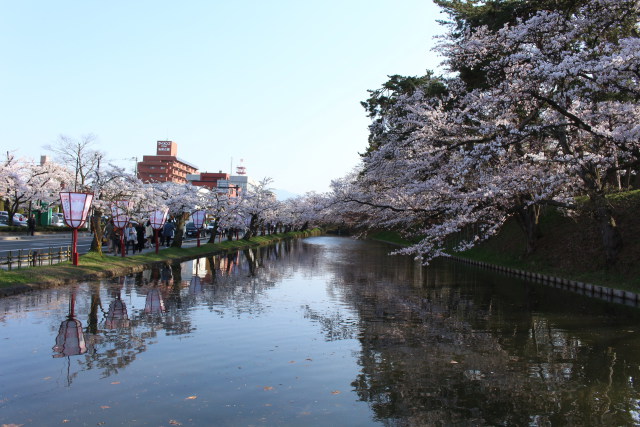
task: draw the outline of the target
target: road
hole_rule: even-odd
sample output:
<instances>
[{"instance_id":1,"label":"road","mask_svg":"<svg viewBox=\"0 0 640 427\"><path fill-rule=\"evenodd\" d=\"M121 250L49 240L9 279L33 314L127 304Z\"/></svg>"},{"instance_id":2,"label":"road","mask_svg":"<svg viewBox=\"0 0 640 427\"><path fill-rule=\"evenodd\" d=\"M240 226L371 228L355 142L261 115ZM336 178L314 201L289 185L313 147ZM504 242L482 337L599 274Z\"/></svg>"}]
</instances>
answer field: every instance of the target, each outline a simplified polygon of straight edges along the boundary
<instances>
[{"instance_id":1,"label":"road","mask_svg":"<svg viewBox=\"0 0 640 427\"><path fill-rule=\"evenodd\" d=\"M72 238L71 233L65 233L45 234L32 236L28 236L25 231L25 235L5 236L0 236L0 252L23 249L24 250L32 249L35 250L41 250L50 248L58 248L62 246L71 246L72 242ZM78 251L81 255L89 251L93 237L90 233L80 232L78 239ZM195 246L197 241L195 238L187 238L183 240L183 246L188 247ZM206 237L201 237L201 244L206 243L208 236Z\"/></svg>"},{"instance_id":2,"label":"road","mask_svg":"<svg viewBox=\"0 0 640 427\"><path fill-rule=\"evenodd\" d=\"M70 246L72 243L71 233L57 233L55 234L47 234L31 236L26 235L20 236L11 236L1 237L0 244L0 251L27 249L41 250L50 248L58 248L62 246ZM87 233L79 233L78 244L78 252L82 254L89 251L93 236Z\"/></svg>"}]
</instances>

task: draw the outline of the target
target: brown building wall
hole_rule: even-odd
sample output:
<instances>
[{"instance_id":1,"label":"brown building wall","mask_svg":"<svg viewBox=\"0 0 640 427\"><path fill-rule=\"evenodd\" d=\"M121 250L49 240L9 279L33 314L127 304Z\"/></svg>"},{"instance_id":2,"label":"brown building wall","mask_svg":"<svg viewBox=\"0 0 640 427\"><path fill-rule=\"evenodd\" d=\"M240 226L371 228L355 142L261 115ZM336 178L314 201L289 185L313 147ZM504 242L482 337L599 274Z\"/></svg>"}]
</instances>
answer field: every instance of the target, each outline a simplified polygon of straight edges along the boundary
<instances>
[{"instance_id":1,"label":"brown building wall","mask_svg":"<svg viewBox=\"0 0 640 427\"><path fill-rule=\"evenodd\" d=\"M157 141L156 155L147 155L143 156L143 160L137 164L137 174L138 178L145 182L170 182L187 183L186 174L193 174L197 172L197 168L177 158L177 143L170 141Z\"/></svg>"},{"instance_id":2,"label":"brown building wall","mask_svg":"<svg viewBox=\"0 0 640 427\"><path fill-rule=\"evenodd\" d=\"M196 173L197 169L179 160L174 156L144 156L143 161L138 163L138 178L145 182L168 182L187 183L186 175Z\"/></svg>"}]
</instances>

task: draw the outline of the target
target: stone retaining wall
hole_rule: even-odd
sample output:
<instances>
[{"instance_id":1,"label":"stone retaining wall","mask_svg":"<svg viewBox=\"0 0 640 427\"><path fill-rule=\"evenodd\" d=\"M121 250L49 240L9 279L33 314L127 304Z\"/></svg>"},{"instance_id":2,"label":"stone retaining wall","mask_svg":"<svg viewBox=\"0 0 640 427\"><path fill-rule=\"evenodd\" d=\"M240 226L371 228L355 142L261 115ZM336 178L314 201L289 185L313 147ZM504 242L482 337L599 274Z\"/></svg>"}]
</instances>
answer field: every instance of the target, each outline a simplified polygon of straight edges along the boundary
<instances>
[{"instance_id":1,"label":"stone retaining wall","mask_svg":"<svg viewBox=\"0 0 640 427\"><path fill-rule=\"evenodd\" d=\"M535 282L578 293L587 296L601 299L610 302L627 305L635 307L640 307L640 294L628 291L610 288L552 276L501 266L454 256L449 256L450 259L467 264L484 268L506 274L531 280Z\"/></svg>"}]
</instances>

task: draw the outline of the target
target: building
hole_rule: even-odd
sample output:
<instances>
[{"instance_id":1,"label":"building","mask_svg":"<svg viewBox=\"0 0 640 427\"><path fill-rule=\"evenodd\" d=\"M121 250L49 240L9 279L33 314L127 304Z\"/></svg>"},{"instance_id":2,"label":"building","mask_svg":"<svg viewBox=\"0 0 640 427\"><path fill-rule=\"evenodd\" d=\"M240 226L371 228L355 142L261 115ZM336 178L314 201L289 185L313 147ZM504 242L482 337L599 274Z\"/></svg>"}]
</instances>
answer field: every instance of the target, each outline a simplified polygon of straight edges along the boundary
<instances>
[{"instance_id":1,"label":"building","mask_svg":"<svg viewBox=\"0 0 640 427\"><path fill-rule=\"evenodd\" d=\"M240 193L240 187L227 184L230 178L229 174L219 171L218 173L204 172L196 174L191 174L187 175L187 179L192 185L197 186L205 187L213 191L214 189L221 193L227 193L232 197L237 197ZM221 183L225 183L222 186Z\"/></svg>"},{"instance_id":2,"label":"building","mask_svg":"<svg viewBox=\"0 0 640 427\"><path fill-rule=\"evenodd\" d=\"M144 155L142 161L137 163L137 176L144 182L167 182L188 183L187 175L194 174L198 171L196 166L178 158L177 155L177 144L172 141L157 141L157 150L156 155Z\"/></svg>"},{"instance_id":3,"label":"building","mask_svg":"<svg viewBox=\"0 0 640 427\"><path fill-rule=\"evenodd\" d=\"M218 187L223 188L239 188L240 193L246 192L250 189L257 187L258 183L254 180L245 175L231 175L227 180L218 180Z\"/></svg>"}]
</instances>

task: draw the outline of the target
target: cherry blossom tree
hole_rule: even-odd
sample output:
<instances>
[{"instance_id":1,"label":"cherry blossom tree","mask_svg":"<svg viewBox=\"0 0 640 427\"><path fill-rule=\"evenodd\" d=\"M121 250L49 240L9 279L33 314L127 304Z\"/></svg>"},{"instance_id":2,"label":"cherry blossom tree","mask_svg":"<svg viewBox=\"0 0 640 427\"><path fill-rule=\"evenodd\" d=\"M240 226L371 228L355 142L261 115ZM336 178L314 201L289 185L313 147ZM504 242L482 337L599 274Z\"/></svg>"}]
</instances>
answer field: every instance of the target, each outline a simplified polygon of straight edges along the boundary
<instances>
[{"instance_id":1,"label":"cherry blossom tree","mask_svg":"<svg viewBox=\"0 0 640 427\"><path fill-rule=\"evenodd\" d=\"M273 191L270 186L273 181L271 178L264 178L255 186L251 186L241 197L240 211L245 221L246 229L244 237L247 240L256 235L259 228L264 220L268 218L271 212L278 208L278 202Z\"/></svg>"},{"instance_id":2,"label":"cherry blossom tree","mask_svg":"<svg viewBox=\"0 0 640 427\"><path fill-rule=\"evenodd\" d=\"M507 144L514 145L525 138L545 140L549 160L561 164L581 182L581 189L590 199L592 211L600 226L607 265L614 264L623 241L617 228L612 210L606 199L607 192L621 187L621 176L634 174L640 160L638 119L640 119L638 73L640 39L637 30L639 6L636 0L596 0L587 2L570 14L559 11L540 11L530 18L494 31L481 27L465 36L464 40L442 45L451 68L457 68L462 63L483 68L492 89L483 92L507 107L512 112L525 103L531 106L525 120L506 120L501 136ZM529 155L533 150L524 150Z\"/></svg>"},{"instance_id":3,"label":"cherry blossom tree","mask_svg":"<svg viewBox=\"0 0 640 427\"><path fill-rule=\"evenodd\" d=\"M135 212L140 210L140 206L144 206L149 194L145 189L145 185L135 176L126 172L123 168L110 164L102 169L98 168L86 177L91 186L89 189L94 195L92 206L91 227L94 236L90 250L102 254L102 245L106 224L103 220L104 213L109 213L113 203L118 200L127 200L131 202L133 208L126 214L131 215Z\"/></svg>"},{"instance_id":4,"label":"cherry blossom tree","mask_svg":"<svg viewBox=\"0 0 640 427\"><path fill-rule=\"evenodd\" d=\"M613 264L621 243L605 196L618 171L628 172L638 164L638 114L637 1L597 0L570 11L540 11L525 19L518 19L496 31L485 26L467 29L463 35L454 34L439 47L452 74L444 83L447 88L435 94L418 90L402 94L376 113L384 115L385 120L376 119L371 133L385 138L363 157L362 169L355 175L335 182L333 188L334 203L340 203L350 217L371 228L380 227L401 230L407 235L422 236L422 241L402 251L427 259L446 253L454 236L457 243L452 249L465 249L495 233L509 216L518 218L527 237L527 252L534 251L540 205L572 206L572 196L586 193L590 197L595 215L601 223L607 263ZM483 73L483 84L471 88L465 79L455 73L466 66Z\"/></svg>"},{"instance_id":5,"label":"cherry blossom tree","mask_svg":"<svg viewBox=\"0 0 640 427\"><path fill-rule=\"evenodd\" d=\"M49 162L42 164L36 164L30 159L18 159L9 153L4 161L0 165L0 197L7 201L6 207L9 217L9 225L13 225L13 216L23 205L35 203L38 210L41 202L49 204L59 200L59 192L65 190L65 185L73 180L66 169L57 164Z\"/></svg>"},{"instance_id":6,"label":"cherry blossom tree","mask_svg":"<svg viewBox=\"0 0 640 427\"><path fill-rule=\"evenodd\" d=\"M184 224L192 212L206 206L206 195L207 190L197 186L194 186L188 183L183 184L168 182L150 184L153 188L153 193L155 194L156 204L163 203L168 209L169 215L176 221L176 230L174 239L171 246L180 248L182 245Z\"/></svg>"}]
</instances>

